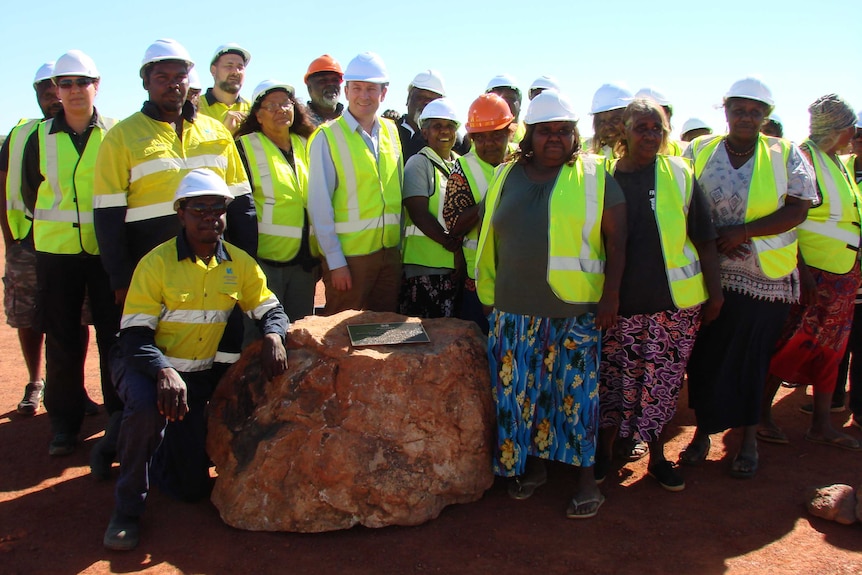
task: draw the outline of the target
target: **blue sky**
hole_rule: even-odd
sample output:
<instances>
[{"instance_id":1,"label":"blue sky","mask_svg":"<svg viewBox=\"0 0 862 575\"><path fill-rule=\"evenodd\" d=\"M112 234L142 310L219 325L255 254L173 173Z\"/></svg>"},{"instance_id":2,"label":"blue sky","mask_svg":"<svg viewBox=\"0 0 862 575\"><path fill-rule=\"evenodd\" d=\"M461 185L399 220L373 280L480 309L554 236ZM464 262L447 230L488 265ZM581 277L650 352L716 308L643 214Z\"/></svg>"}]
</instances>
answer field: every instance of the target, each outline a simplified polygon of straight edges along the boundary
<instances>
[{"instance_id":1,"label":"blue sky","mask_svg":"<svg viewBox=\"0 0 862 575\"><path fill-rule=\"evenodd\" d=\"M601 83L621 80L634 90L652 84L673 101L675 134L687 117L699 116L721 132L725 127L722 110L716 108L732 82L744 76L757 73L772 90L788 136L798 141L807 136L807 106L821 95L835 91L858 109L862 104L862 78L857 65L862 57L858 35L858 0L785 1L631 1L576 2L559 0L526 2L461 0L430 3L328 1L322 2L260 3L214 0L204 2L128 3L93 0L83 9L70 2L47 1L7 3L0 29L7 51L5 65L7 84L0 108L0 131L7 132L21 118L39 115L31 83L37 67L76 47L94 58L103 78L96 105L104 115L122 119L138 109L146 97L137 73L146 47L156 38L171 37L184 44L197 62L205 86L212 84L208 63L217 45L233 40L253 53L242 93L248 98L257 82L271 77L294 84L301 99L307 97L302 77L311 59L328 52L344 65L361 50L378 51L388 66L392 83L383 107L405 111L406 87L415 74L429 67L442 71L451 98L463 115L493 75L505 72L515 75L524 94L536 76L554 75L581 114L580 131L591 135L590 100Z\"/></svg>"}]
</instances>

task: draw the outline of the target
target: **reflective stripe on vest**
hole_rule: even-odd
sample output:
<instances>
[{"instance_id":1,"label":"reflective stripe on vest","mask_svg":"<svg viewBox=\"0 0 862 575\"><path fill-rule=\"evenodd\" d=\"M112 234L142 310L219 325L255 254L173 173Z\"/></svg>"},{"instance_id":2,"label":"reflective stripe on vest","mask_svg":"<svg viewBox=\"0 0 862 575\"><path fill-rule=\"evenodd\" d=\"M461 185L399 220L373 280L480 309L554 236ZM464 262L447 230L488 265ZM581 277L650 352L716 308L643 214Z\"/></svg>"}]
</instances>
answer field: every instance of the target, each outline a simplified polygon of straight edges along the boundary
<instances>
[{"instance_id":1,"label":"reflective stripe on vest","mask_svg":"<svg viewBox=\"0 0 862 575\"><path fill-rule=\"evenodd\" d=\"M494 167L480 159L474 149L472 151L458 159L469 186L474 200L477 205L483 200L494 172ZM478 248L480 225L478 224L465 234L462 244L462 248L465 258L468 277L475 280L476 253Z\"/></svg>"},{"instance_id":2,"label":"reflective stripe on vest","mask_svg":"<svg viewBox=\"0 0 862 575\"><path fill-rule=\"evenodd\" d=\"M772 214L783 206L787 191L787 160L789 156L791 143L786 140L759 135L754 156L754 163L746 206L745 222L750 222ZM783 278L793 272L797 264L797 254L796 227L780 234L765 236L756 236L751 239L761 269L766 276L773 279ZM705 166L725 137L711 135L697 138L691 143L694 160L696 178L701 175Z\"/></svg>"},{"instance_id":3,"label":"reflective stripe on vest","mask_svg":"<svg viewBox=\"0 0 862 575\"><path fill-rule=\"evenodd\" d=\"M680 309L693 307L705 301L708 297L699 259L695 246L688 236L688 215L692 199L694 178L692 169L687 161L679 157L658 155L656 161L655 202L654 215L659 235L668 283L674 304ZM611 169L615 169L616 161Z\"/></svg>"},{"instance_id":4,"label":"reflective stripe on vest","mask_svg":"<svg viewBox=\"0 0 862 575\"><path fill-rule=\"evenodd\" d=\"M9 149L8 168L6 180L6 215L12 236L16 241L26 238L32 228L32 220L33 216L30 210L25 206L21 190L22 184L22 170L24 149L30 136L37 128L42 120L35 119L27 121L23 120L9 133Z\"/></svg>"},{"instance_id":5,"label":"reflective stripe on vest","mask_svg":"<svg viewBox=\"0 0 862 575\"><path fill-rule=\"evenodd\" d=\"M320 126L320 130L325 134L338 181L332 197L335 227L344 256L353 256L370 254L387 247L396 247L400 241L401 187L400 174L401 152L396 126L389 120L379 119L379 151L377 159L362 137L350 128L343 116L332 122Z\"/></svg>"},{"instance_id":6,"label":"reflective stripe on vest","mask_svg":"<svg viewBox=\"0 0 862 575\"><path fill-rule=\"evenodd\" d=\"M820 205L809 209L806 220L798 226L799 246L805 263L819 269L838 274L844 274L850 271L855 264L860 243L860 224L862 217L859 191L852 177L848 175L844 165L835 161L826 154L811 140L806 140L803 144L810 152L822 200Z\"/></svg>"},{"instance_id":7,"label":"reflective stripe on vest","mask_svg":"<svg viewBox=\"0 0 862 575\"><path fill-rule=\"evenodd\" d=\"M102 139L107 130L99 126L93 128L84 150L80 156L66 131L50 133L54 120L47 120L39 125L40 169L44 179L37 192L34 214L34 244L37 251L56 254L77 254L83 252L94 255L99 254L93 223L93 182L96 159Z\"/></svg>"},{"instance_id":8,"label":"reflective stripe on vest","mask_svg":"<svg viewBox=\"0 0 862 575\"><path fill-rule=\"evenodd\" d=\"M259 231L258 257L272 261L285 262L294 258L299 252L305 219L307 179L307 160L305 154L305 143L298 135L290 134L296 172L291 166L280 149L260 131L241 136L238 143L244 149L248 163Z\"/></svg>"},{"instance_id":9,"label":"reflective stripe on vest","mask_svg":"<svg viewBox=\"0 0 862 575\"><path fill-rule=\"evenodd\" d=\"M605 252L601 232L601 223L604 205L605 173L603 156L580 155L574 166L563 165L554 185L549 202L549 220L548 283L554 293L563 301L569 303L594 303L600 300L604 283ZM485 305L493 305L497 260L492 220L505 180L514 164L508 163L498 168L486 194L486 209L479 240L476 271L478 296Z\"/></svg>"},{"instance_id":10,"label":"reflective stripe on vest","mask_svg":"<svg viewBox=\"0 0 862 575\"><path fill-rule=\"evenodd\" d=\"M430 267L454 269L454 254L445 249L442 245L427 237L418 226L413 223L408 213L405 209L405 224L402 260L404 264L412 264ZM418 152L430 162L433 173L432 193L428 198L428 211L433 214L439 225L445 229L445 224L442 213L445 201L446 187L450 170L446 164L432 148L426 146Z\"/></svg>"}]
</instances>

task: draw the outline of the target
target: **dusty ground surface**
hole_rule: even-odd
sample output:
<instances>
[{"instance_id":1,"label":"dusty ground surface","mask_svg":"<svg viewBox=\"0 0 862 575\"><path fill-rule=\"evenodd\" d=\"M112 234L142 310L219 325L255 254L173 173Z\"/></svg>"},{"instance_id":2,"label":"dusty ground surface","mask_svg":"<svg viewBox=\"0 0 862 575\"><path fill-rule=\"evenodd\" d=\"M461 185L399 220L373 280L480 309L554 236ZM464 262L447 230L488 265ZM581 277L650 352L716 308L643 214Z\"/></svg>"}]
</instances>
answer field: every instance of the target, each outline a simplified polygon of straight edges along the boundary
<instances>
[{"instance_id":1,"label":"dusty ground surface","mask_svg":"<svg viewBox=\"0 0 862 575\"><path fill-rule=\"evenodd\" d=\"M564 512L574 478L570 467L551 465L549 482L527 501L511 501L501 480L476 503L446 508L437 519L419 527L361 528L315 535L243 532L226 526L211 503L182 504L155 492L150 495L139 549L128 553L106 552L100 542L112 508L113 482L96 482L88 476L88 451L106 424L106 414L86 418L82 434L83 444L74 455L64 458L48 458L49 422L43 409L33 418L20 418L15 412L26 377L15 333L3 320L0 330L0 569L0 574L146 573L152 575L183 573L230 574L300 573L305 574L670 574L862 574L862 525L845 526L807 516L804 506L806 488L835 483L862 484L862 455L809 443L803 439L808 419L797 408L809 399L804 389L782 390L774 413L791 437L790 446L760 445L761 470L753 481L734 480L726 472L740 438L732 433L714 437L708 462L696 469L684 468L687 489L680 493L665 492L646 473L646 460L628 464L601 486L608 500L594 520L566 520ZM692 436L694 420L683 396L680 410L669 429L668 456L674 460ZM100 399L95 345L92 337L86 384L91 397ZM847 413L833 415L835 425L849 426ZM850 433L862 438L860 431L847 427Z\"/></svg>"}]
</instances>

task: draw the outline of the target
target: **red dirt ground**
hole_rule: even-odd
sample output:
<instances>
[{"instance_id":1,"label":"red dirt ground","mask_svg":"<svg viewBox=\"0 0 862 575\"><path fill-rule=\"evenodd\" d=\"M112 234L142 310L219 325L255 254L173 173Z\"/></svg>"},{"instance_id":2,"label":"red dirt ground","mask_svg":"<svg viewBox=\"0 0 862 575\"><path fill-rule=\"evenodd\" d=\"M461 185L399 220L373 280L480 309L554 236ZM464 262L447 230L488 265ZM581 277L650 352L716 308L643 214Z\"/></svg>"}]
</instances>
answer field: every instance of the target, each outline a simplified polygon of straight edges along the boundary
<instances>
[{"instance_id":1,"label":"red dirt ground","mask_svg":"<svg viewBox=\"0 0 862 575\"><path fill-rule=\"evenodd\" d=\"M499 479L479 502L446 508L438 518L418 527L361 528L321 534L262 533L238 531L224 524L211 503L179 504L154 491L150 496L139 549L128 553L107 552L100 542L112 508L113 482L96 482L88 476L88 451L106 424L106 414L85 418L81 448L69 458L48 458L49 422L43 409L33 418L23 418L14 413L26 376L15 332L4 323L0 329L0 492L0 575L143 573L157 575L182 573L231 574L299 573L304 574L609 574L862 574L862 525L845 526L808 516L804 506L806 489L814 486L845 482L855 487L862 483L862 455L805 442L806 417L797 408L809 399L804 389L782 389L774 412L791 438L790 446L760 444L761 468L756 478L747 482L730 478L726 470L740 438L732 433L714 437L709 459L701 468L683 470L688 486L682 493L667 493L646 475L646 460L628 464L601 487L608 499L594 520L566 520L564 513L574 475L569 467L552 464L548 483L528 501L512 501ZM680 411L669 428L668 456L674 460L693 434L693 417L683 396ZM95 345L92 337L86 375L90 396L100 399ZM834 414L834 424L847 427L848 414Z\"/></svg>"}]
</instances>

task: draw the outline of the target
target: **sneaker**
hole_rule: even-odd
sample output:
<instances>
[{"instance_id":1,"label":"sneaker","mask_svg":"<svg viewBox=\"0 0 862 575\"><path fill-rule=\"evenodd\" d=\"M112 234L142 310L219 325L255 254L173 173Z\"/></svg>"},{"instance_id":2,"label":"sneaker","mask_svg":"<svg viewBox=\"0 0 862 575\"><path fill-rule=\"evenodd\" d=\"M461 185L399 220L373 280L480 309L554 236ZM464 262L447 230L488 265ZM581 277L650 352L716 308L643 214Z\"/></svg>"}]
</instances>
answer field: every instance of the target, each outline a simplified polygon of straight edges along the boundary
<instances>
[{"instance_id":1,"label":"sneaker","mask_svg":"<svg viewBox=\"0 0 862 575\"><path fill-rule=\"evenodd\" d=\"M669 461L665 460L648 468L648 475L654 478L658 481L662 488L672 492L678 492L685 489L685 483L683 479L676 470L675 466Z\"/></svg>"},{"instance_id":2,"label":"sneaker","mask_svg":"<svg viewBox=\"0 0 862 575\"><path fill-rule=\"evenodd\" d=\"M44 380L36 382L31 382L26 385L23 398L17 406L17 413L21 415L30 416L35 415L38 410L39 406L44 395Z\"/></svg>"},{"instance_id":3,"label":"sneaker","mask_svg":"<svg viewBox=\"0 0 862 575\"><path fill-rule=\"evenodd\" d=\"M104 536L103 541L103 546L109 550L122 551L128 551L134 549L139 544L140 522L140 518L123 514L118 511L114 511Z\"/></svg>"},{"instance_id":4,"label":"sneaker","mask_svg":"<svg viewBox=\"0 0 862 575\"><path fill-rule=\"evenodd\" d=\"M807 403L800 406L799 411L805 414L809 415L813 414L814 407L812 403ZM840 413L845 411L846 407L842 404L833 404L830 408L830 413Z\"/></svg>"},{"instance_id":5,"label":"sneaker","mask_svg":"<svg viewBox=\"0 0 862 575\"><path fill-rule=\"evenodd\" d=\"M77 436L73 434L63 433L57 433L54 436L49 446L49 456L63 456L70 455L75 452L77 441Z\"/></svg>"}]
</instances>

